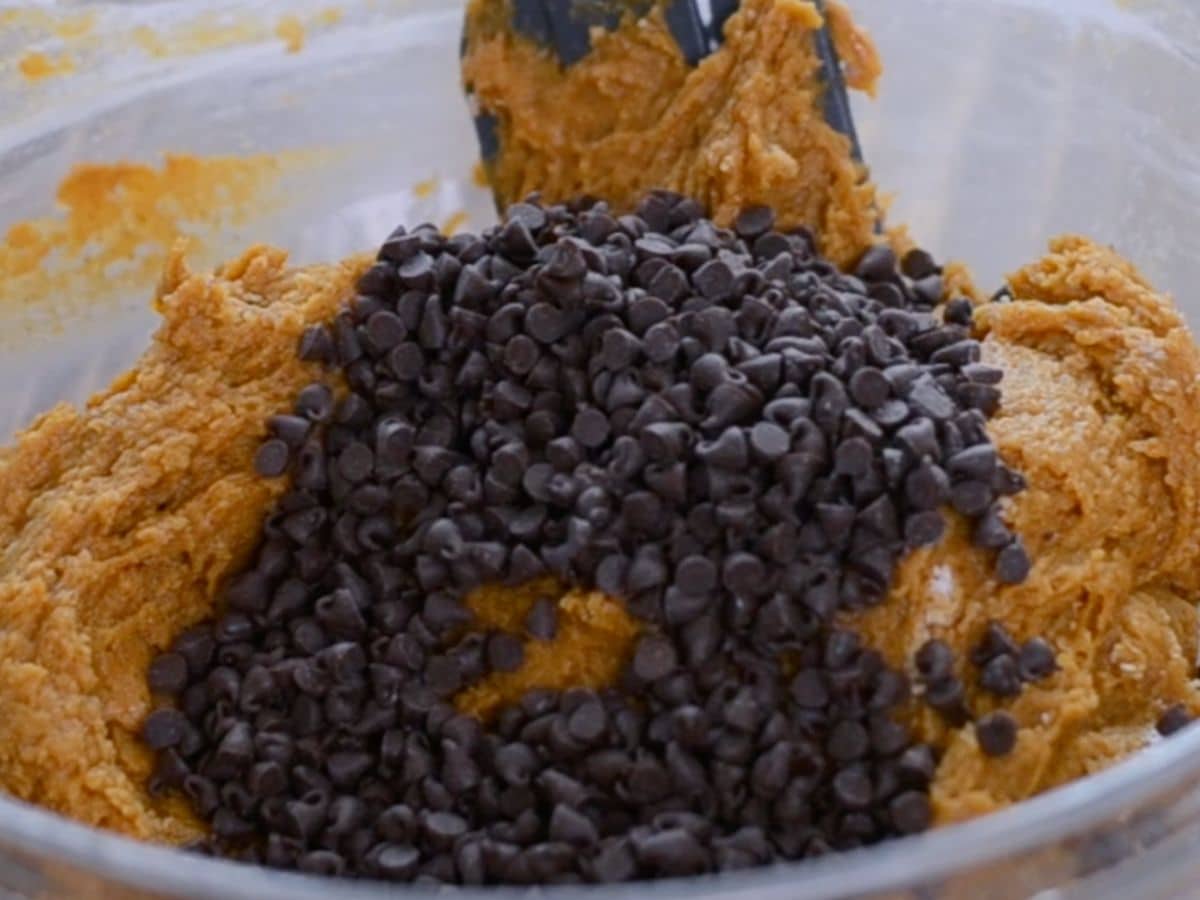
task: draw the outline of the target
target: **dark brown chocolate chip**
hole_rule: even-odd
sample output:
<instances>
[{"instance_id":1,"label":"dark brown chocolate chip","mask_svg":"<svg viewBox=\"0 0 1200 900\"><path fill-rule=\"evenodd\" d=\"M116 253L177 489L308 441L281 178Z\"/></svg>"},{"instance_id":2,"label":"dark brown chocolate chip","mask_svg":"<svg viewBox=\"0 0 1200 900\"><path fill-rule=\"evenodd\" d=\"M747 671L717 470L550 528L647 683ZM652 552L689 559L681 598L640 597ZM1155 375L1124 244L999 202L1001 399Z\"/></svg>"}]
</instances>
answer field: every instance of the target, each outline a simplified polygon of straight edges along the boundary
<instances>
[{"instance_id":1,"label":"dark brown chocolate chip","mask_svg":"<svg viewBox=\"0 0 1200 900\"><path fill-rule=\"evenodd\" d=\"M999 655L990 660L983 668L980 674L980 686L985 690L999 697L1013 697L1019 695L1022 689L1022 683L1017 661L1012 655Z\"/></svg>"},{"instance_id":2,"label":"dark brown chocolate chip","mask_svg":"<svg viewBox=\"0 0 1200 900\"><path fill-rule=\"evenodd\" d=\"M888 804L888 812L898 832L906 835L919 833L928 829L932 823L932 810L928 796L918 791L905 791L892 799Z\"/></svg>"},{"instance_id":3,"label":"dark brown chocolate chip","mask_svg":"<svg viewBox=\"0 0 1200 900\"><path fill-rule=\"evenodd\" d=\"M976 736L982 751L989 757L1001 757L1009 755L1016 746L1017 736L1017 722L1008 712L998 711L979 718L975 724Z\"/></svg>"},{"instance_id":4,"label":"dark brown chocolate chip","mask_svg":"<svg viewBox=\"0 0 1200 900\"><path fill-rule=\"evenodd\" d=\"M978 481L963 481L953 485L951 492L951 503L956 511L965 516L972 517L977 517L985 514L990 507L994 499L994 495L989 483Z\"/></svg>"},{"instance_id":5,"label":"dark brown chocolate chip","mask_svg":"<svg viewBox=\"0 0 1200 900\"><path fill-rule=\"evenodd\" d=\"M915 661L918 672L928 682L938 681L952 674L954 663L954 654L952 649L945 641L933 639L924 643L915 656Z\"/></svg>"},{"instance_id":6,"label":"dark brown chocolate chip","mask_svg":"<svg viewBox=\"0 0 1200 900\"><path fill-rule=\"evenodd\" d=\"M334 407L334 401L332 391L328 386L321 384L312 384L302 390L298 396L295 406L296 414L318 423L327 423L332 415Z\"/></svg>"},{"instance_id":7,"label":"dark brown chocolate chip","mask_svg":"<svg viewBox=\"0 0 1200 900\"><path fill-rule=\"evenodd\" d=\"M307 362L317 362L327 364L334 362L335 352L333 339L327 327L323 325L314 325L305 330L301 339L299 351L299 358Z\"/></svg>"},{"instance_id":8,"label":"dark brown chocolate chip","mask_svg":"<svg viewBox=\"0 0 1200 900\"><path fill-rule=\"evenodd\" d=\"M489 639L487 645L487 654L488 662L493 670L503 672L513 672L520 668L524 659L524 652L520 641L510 635L502 633L495 633Z\"/></svg>"},{"instance_id":9,"label":"dark brown chocolate chip","mask_svg":"<svg viewBox=\"0 0 1200 900\"><path fill-rule=\"evenodd\" d=\"M972 662L977 666L982 667L991 660L1001 655L1014 656L1018 655L1020 649L1009 632L1002 624L996 621L990 621L987 625L981 638L971 652L970 657Z\"/></svg>"},{"instance_id":10,"label":"dark brown chocolate chip","mask_svg":"<svg viewBox=\"0 0 1200 900\"><path fill-rule=\"evenodd\" d=\"M961 681L953 677L947 677L940 680L930 682L926 687L925 698L927 704L942 715L951 724L957 727L964 723L968 717L965 701L965 691Z\"/></svg>"},{"instance_id":11,"label":"dark brown chocolate chip","mask_svg":"<svg viewBox=\"0 0 1200 900\"><path fill-rule=\"evenodd\" d=\"M281 476L287 472L290 462L291 451L288 444L280 439L276 438L264 442L257 451L254 461L255 470L260 475L267 478L275 478Z\"/></svg>"},{"instance_id":12,"label":"dark brown chocolate chip","mask_svg":"<svg viewBox=\"0 0 1200 900\"><path fill-rule=\"evenodd\" d=\"M739 214L734 223L734 229L739 236L745 239L753 239L768 232L774 227L775 219L775 213L771 208L764 206L754 206L746 209Z\"/></svg>"},{"instance_id":13,"label":"dark brown chocolate chip","mask_svg":"<svg viewBox=\"0 0 1200 900\"><path fill-rule=\"evenodd\" d=\"M1013 534L1007 527L1001 518L997 507L993 506L988 512L978 519L975 525L973 536L974 543L978 546L987 549L1000 550L1008 546L1013 540Z\"/></svg>"},{"instance_id":14,"label":"dark brown chocolate chip","mask_svg":"<svg viewBox=\"0 0 1200 900\"><path fill-rule=\"evenodd\" d=\"M1002 550L997 559L997 576L1001 583L1011 585L1023 583L1028 577L1032 568L1032 563L1024 546L1020 539L1016 539Z\"/></svg>"},{"instance_id":15,"label":"dark brown chocolate chip","mask_svg":"<svg viewBox=\"0 0 1200 900\"><path fill-rule=\"evenodd\" d=\"M930 510L909 515L905 524L905 540L908 546L912 548L936 545L941 540L945 532L945 520L942 514L936 510Z\"/></svg>"},{"instance_id":16,"label":"dark brown chocolate chip","mask_svg":"<svg viewBox=\"0 0 1200 900\"><path fill-rule=\"evenodd\" d=\"M685 558L677 565L675 575L676 583L684 593L694 596L702 596L710 593L717 587L719 575L716 565L708 558L696 554Z\"/></svg>"},{"instance_id":17,"label":"dark brown chocolate chip","mask_svg":"<svg viewBox=\"0 0 1200 900\"><path fill-rule=\"evenodd\" d=\"M1174 704L1166 709L1158 719L1156 725L1156 729L1161 736L1168 737L1186 728L1194 719L1188 708L1182 704Z\"/></svg>"},{"instance_id":18,"label":"dark brown chocolate chip","mask_svg":"<svg viewBox=\"0 0 1200 900\"><path fill-rule=\"evenodd\" d=\"M525 621L525 629L530 636L542 641L548 641L553 640L557 633L557 607L553 600L544 597L536 600L530 609Z\"/></svg>"},{"instance_id":19,"label":"dark brown chocolate chip","mask_svg":"<svg viewBox=\"0 0 1200 900\"><path fill-rule=\"evenodd\" d=\"M861 723L851 720L843 720L835 725L828 739L827 748L832 758L840 762L852 761L863 757L867 752L870 746L869 734L866 729Z\"/></svg>"},{"instance_id":20,"label":"dark brown chocolate chip","mask_svg":"<svg viewBox=\"0 0 1200 900\"><path fill-rule=\"evenodd\" d=\"M895 272L897 260L893 251L885 245L877 245L867 250L856 267L855 274L866 281L880 281L893 276Z\"/></svg>"},{"instance_id":21,"label":"dark brown chocolate chip","mask_svg":"<svg viewBox=\"0 0 1200 900\"><path fill-rule=\"evenodd\" d=\"M1021 646L1018 657L1018 663L1021 678L1028 682L1034 682L1042 680L1053 674L1058 668L1055 652L1049 643L1044 639L1037 636L1027 641Z\"/></svg>"},{"instance_id":22,"label":"dark brown chocolate chip","mask_svg":"<svg viewBox=\"0 0 1200 900\"><path fill-rule=\"evenodd\" d=\"M141 732L143 740L153 749L161 750L177 746L183 741L190 728L188 721L181 713L173 709L160 709L151 713L144 721Z\"/></svg>"},{"instance_id":23,"label":"dark brown chocolate chip","mask_svg":"<svg viewBox=\"0 0 1200 900\"><path fill-rule=\"evenodd\" d=\"M678 663L675 649L671 642L660 636L651 635L644 637L639 641L633 657L632 670L639 678L646 682L653 682L665 677L673 671Z\"/></svg>"},{"instance_id":24,"label":"dark brown chocolate chip","mask_svg":"<svg viewBox=\"0 0 1200 900\"><path fill-rule=\"evenodd\" d=\"M571 431L572 436L583 446L592 449L601 446L609 438L611 427L609 420L600 410L593 408L586 408L576 415Z\"/></svg>"},{"instance_id":25,"label":"dark brown chocolate chip","mask_svg":"<svg viewBox=\"0 0 1200 900\"><path fill-rule=\"evenodd\" d=\"M161 654L151 664L148 671L148 682L152 691L173 696L181 694L188 684L188 663L184 656L177 652Z\"/></svg>"}]
</instances>

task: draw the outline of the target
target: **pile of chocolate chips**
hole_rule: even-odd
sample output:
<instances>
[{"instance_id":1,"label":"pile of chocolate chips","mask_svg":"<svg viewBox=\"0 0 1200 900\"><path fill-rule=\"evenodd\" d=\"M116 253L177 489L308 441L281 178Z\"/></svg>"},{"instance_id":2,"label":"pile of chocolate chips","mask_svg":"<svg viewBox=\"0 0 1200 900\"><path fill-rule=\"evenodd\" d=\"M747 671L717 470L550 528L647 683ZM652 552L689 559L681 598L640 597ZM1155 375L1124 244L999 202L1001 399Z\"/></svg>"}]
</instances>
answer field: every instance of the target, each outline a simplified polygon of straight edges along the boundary
<instances>
[{"instance_id":1,"label":"pile of chocolate chips","mask_svg":"<svg viewBox=\"0 0 1200 900\"><path fill-rule=\"evenodd\" d=\"M180 789L213 828L207 851L306 872L432 883L610 882L734 869L824 854L926 829L936 756L893 718L909 696L906 678L835 623L838 614L881 602L903 553L941 538L947 504L973 521L978 544L998 551L998 578L1018 582L1029 569L1024 549L998 518L997 498L1021 490L1022 480L998 461L984 424L998 404L1000 371L981 364L965 302L936 317L943 279L927 253L872 249L850 275L818 256L809 233L775 231L769 209L748 209L728 231L705 219L695 201L657 191L632 215L614 216L603 203L519 204L485 234L445 237L429 225L393 233L337 321L306 333L300 353L342 375L350 390L340 397L321 383L306 388L257 456L262 475L293 475L291 488L266 523L258 562L231 585L222 618L185 634L151 669L152 688L176 701L148 717L143 736L159 752L154 790ZM482 583L522 584L545 574L621 598L645 627L620 683L605 691L532 692L487 724L456 712L454 695L493 672L520 666L523 636L474 631L463 597ZM530 622L532 638L553 634L552 612L543 603Z\"/></svg>"},{"instance_id":2,"label":"pile of chocolate chips","mask_svg":"<svg viewBox=\"0 0 1200 900\"><path fill-rule=\"evenodd\" d=\"M991 621L969 655L970 662L979 670L978 685L984 691L999 699L1011 699L1021 694L1026 684L1038 682L1050 677L1058 670L1055 651L1045 639L1035 636L1019 646L1002 623ZM930 639L916 652L914 662L923 691L923 700L956 728L965 725L972 715L967 703L965 685L954 671L955 655L950 645L939 639ZM975 728L980 746L985 754L995 757L1008 755L1016 746L1017 722L1009 712L998 710L975 719Z\"/></svg>"}]
</instances>

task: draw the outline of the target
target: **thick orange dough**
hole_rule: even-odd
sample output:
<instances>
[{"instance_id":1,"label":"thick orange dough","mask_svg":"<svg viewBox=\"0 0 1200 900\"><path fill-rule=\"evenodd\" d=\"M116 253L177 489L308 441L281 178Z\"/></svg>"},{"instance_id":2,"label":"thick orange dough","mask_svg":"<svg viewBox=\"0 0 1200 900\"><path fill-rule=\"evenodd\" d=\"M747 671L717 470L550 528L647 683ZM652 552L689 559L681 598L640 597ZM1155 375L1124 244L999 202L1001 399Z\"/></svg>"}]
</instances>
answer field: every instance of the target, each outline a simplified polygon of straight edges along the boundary
<instances>
[{"instance_id":1,"label":"thick orange dough","mask_svg":"<svg viewBox=\"0 0 1200 900\"><path fill-rule=\"evenodd\" d=\"M269 415L288 408L294 394L318 373L296 359L296 344L304 326L330 317L349 292L360 265L356 261L298 271L287 269L283 252L257 246L213 276L190 273L177 250L166 267L157 304L165 323L140 363L81 410L61 406L49 412L0 455L0 787L87 823L149 839L177 841L196 835L198 828L178 802L158 802L143 790L152 760L136 735L150 704L145 672L152 656L186 627L212 615L218 590L256 547L264 513L284 486L255 477L251 462Z\"/></svg>"},{"instance_id":2,"label":"thick orange dough","mask_svg":"<svg viewBox=\"0 0 1200 900\"><path fill-rule=\"evenodd\" d=\"M620 601L596 591L567 590L550 578L516 589L485 586L466 599L476 619L471 627L482 630L499 630L521 635L526 616L536 600L543 596L557 602L557 633L551 641L525 640L523 665L513 673L496 672L461 692L454 701L460 710L486 720L504 706L518 701L525 693L533 689L566 690L573 688L603 689L615 683L626 665L640 627Z\"/></svg>"},{"instance_id":3,"label":"thick orange dough","mask_svg":"<svg viewBox=\"0 0 1200 900\"><path fill-rule=\"evenodd\" d=\"M932 792L938 819L942 824L991 811L1108 766L1153 739L1155 722L1166 706L1179 701L1200 712L1196 678L1200 590L1200 352L1175 309L1115 252L1075 236L1054 241L1049 256L1011 276L1014 303L988 305L978 311L986 361L1004 368L1003 406L988 428L1004 459L1026 475L1030 489L1012 500L1006 518L1030 549L1035 569L1026 584L1008 588L995 583L992 556L972 548L961 524L943 544L906 559L886 604L853 622L895 665L911 669L912 654L930 637L946 639L964 658L992 618L1003 623L1021 640L1041 634L1056 646L1062 671L1005 706L1022 725L1015 753L997 761L981 754L971 726L953 731L926 707L914 706L913 722L919 735L946 749ZM976 688L977 670L959 659L971 705L981 714L999 706Z\"/></svg>"},{"instance_id":4,"label":"thick orange dough","mask_svg":"<svg viewBox=\"0 0 1200 900\"><path fill-rule=\"evenodd\" d=\"M746 0L726 24L723 47L693 68L685 61L658 8L645 19L627 22L615 32L594 31L592 53L565 70L551 52L506 29L507 5L493 0L474 0L469 13L463 78L481 107L497 118L502 153L487 168L492 186L506 204L538 191L546 201L561 201L587 192L623 210L632 207L652 188L669 188L699 199L717 221L728 224L748 205L774 206L784 227L806 225L817 231L823 253L843 265L853 264L872 241L879 215L875 192L863 168L849 157L849 141L826 124L820 114L821 92L813 34L823 20L809 0ZM881 70L873 45L839 5L831 20L853 84L870 91Z\"/></svg>"}]
</instances>

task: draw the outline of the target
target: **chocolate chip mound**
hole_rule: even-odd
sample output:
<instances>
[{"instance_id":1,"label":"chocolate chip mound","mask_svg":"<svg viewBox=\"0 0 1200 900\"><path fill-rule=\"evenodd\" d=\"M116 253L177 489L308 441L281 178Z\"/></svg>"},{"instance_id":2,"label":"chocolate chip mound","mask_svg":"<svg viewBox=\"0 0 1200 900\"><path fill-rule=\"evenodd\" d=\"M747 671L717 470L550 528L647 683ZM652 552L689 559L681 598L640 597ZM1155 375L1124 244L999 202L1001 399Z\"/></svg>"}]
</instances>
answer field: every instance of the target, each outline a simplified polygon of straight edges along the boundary
<instances>
[{"instance_id":1,"label":"chocolate chip mound","mask_svg":"<svg viewBox=\"0 0 1200 900\"><path fill-rule=\"evenodd\" d=\"M775 232L770 210L750 210L728 231L704 219L696 202L658 191L633 215L614 217L602 202L550 207L523 202L484 235L445 237L429 226L394 232L337 321L306 334L299 353L345 377L345 395L317 383L302 391L291 414L276 417L255 466L265 478L289 471L293 485L267 520L256 564L231 584L223 617L184 634L151 671L152 685L177 705L148 718L144 737L159 753L152 789L182 791L213 830L205 851L304 872L426 883L514 884L624 881L737 869L857 847L928 828L935 752L915 742L893 714L909 697L907 679L834 622L836 614L881 602L903 553L941 538L947 504L974 521L979 545L1001 552L1001 579L1017 577L1025 552L997 515L997 497L1020 489L1020 479L999 461L983 426L999 401L999 372L983 365L962 303L944 324L933 314L943 283L927 254L909 255L904 276L891 249L875 247L849 275L816 255L810 234ZM523 646L510 635L475 632L463 597L482 583L521 584L545 575L619 596L645 627L620 683L607 691L531 692L486 724L455 711L454 695L491 673L520 667ZM527 617L532 635L554 638L554 606L539 604Z\"/></svg>"}]
</instances>

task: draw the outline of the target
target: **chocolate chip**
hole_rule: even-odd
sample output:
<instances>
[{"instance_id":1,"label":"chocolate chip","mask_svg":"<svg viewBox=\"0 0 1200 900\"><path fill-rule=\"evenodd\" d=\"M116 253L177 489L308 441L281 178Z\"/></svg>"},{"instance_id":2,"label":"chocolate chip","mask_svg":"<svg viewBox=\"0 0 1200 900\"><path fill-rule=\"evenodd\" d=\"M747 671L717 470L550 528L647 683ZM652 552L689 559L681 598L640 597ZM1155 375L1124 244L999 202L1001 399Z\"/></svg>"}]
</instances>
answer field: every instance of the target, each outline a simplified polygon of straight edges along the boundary
<instances>
[{"instance_id":1,"label":"chocolate chip","mask_svg":"<svg viewBox=\"0 0 1200 900\"><path fill-rule=\"evenodd\" d=\"M975 726L976 736L982 751L989 757L1003 757L1009 755L1016 746L1017 736L1017 724L1011 715L1001 710L984 716L976 721Z\"/></svg>"},{"instance_id":2,"label":"chocolate chip","mask_svg":"<svg viewBox=\"0 0 1200 900\"><path fill-rule=\"evenodd\" d=\"M861 723L850 720L843 720L834 726L827 743L827 748L832 758L838 761L843 762L859 759L866 754L870 746L869 734Z\"/></svg>"},{"instance_id":3,"label":"chocolate chip","mask_svg":"<svg viewBox=\"0 0 1200 900\"><path fill-rule=\"evenodd\" d=\"M885 245L877 245L867 250L859 262L855 270L857 276L867 281L880 281L894 275L897 261L894 252Z\"/></svg>"},{"instance_id":4,"label":"chocolate chip","mask_svg":"<svg viewBox=\"0 0 1200 900\"><path fill-rule=\"evenodd\" d=\"M1174 704L1164 711L1157 721L1156 726L1158 733L1164 737L1168 737L1182 730L1192 723L1194 718L1187 707L1182 704Z\"/></svg>"},{"instance_id":5,"label":"chocolate chip","mask_svg":"<svg viewBox=\"0 0 1200 900\"><path fill-rule=\"evenodd\" d=\"M992 504L994 497L990 484L978 481L964 481L953 485L951 492L951 503L957 512L967 517L977 517L986 513Z\"/></svg>"},{"instance_id":6,"label":"chocolate chip","mask_svg":"<svg viewBox=\"0 0 1200 900\"><path fill-rule=\"evenodd\" d=\"M645 682L653 682L663 678L674 670L677 664L677 658L675 649L671 642L659 636L652 635L642 638L638 644L632 660L632 671Z\"/></svg>"},{"instance_id":7,"label":"chocolate chip","mask_svg":"<svg viewBox=\"0 0 1200 900\"><path fill-rule=\"evenodd\" d=\"M991 621L987 625L980 641L972 651L971 655L972 661L980 666L999 655L1016 655L1020 650L1009 632L1002 623Z\"/></svg>"},{"instance_id":8,"label":"chocolate chip","mask_svg":"<svg viewBox=\"0 0 1200 900\"><path fill-rule=\"evenodd\" d=\"M908 546L912 548L936 545L941 540L945 532L945 520L941 513L935 510L929 510L921 513L910 514L905 523L905 540Z\"/></svg>"},{"instance_id":9,"label":"chocolate chip","mask_svg":"<svg viewBox=\"0 0 1200 900\"><path fill-rule=\"evenodd\" d=\"M973 541L977 546L987 549L999 550L1010 545L1013 539L1012 534L1002 520L997 508L994 506L976 521L973 536Z\"/></svg>"},{"instance_id":10,"label":"chocolate chip","mask_svg":"<svg viewBox=\"0 0 1200 900\"><path fill-rule=\"evenodd\" d=\"M161 654L150 665L147 677L151 690L155 692L174 696L182 693L188 684L188 663L184 656L177 652Z\"/></svg>"},{"instance_id":11,"label":"chocolate chip","mask_svg":"<svg viewBox=\"0 0 1200 900\"><path fill-rule=\"evenodd\" d=\"M606 732L608 724L607 714L599 700L592 698L582 703L568 717L566 727L569 734L574 738L584 743L591 743L599 739Z\"/></svg>"},{"instance_id":12,"label":"chocolate chip","mask_svg":"<svg viewBox=\"0 0 1200 900\"><path fill-rule=\"evenodd\" d=\"M768 232L774 227L775 219L775 212L767 206L752 206L741 212L735 221L734 229L739 236L747 240L755 238Z\"/></svg>"},{"instance_id":13,"label":"chocolate chip","mask_svg":"<svg viewBox=\"0 0 1200 900\"><path fill-rule=\"evenodd\" d=\"M565 804L558 804L551 813L548 835L550 840L581 847L592 847L599 839L599 834L595 826L588 818Z\"/></svg>"},{"instance_id":14,"label":"chocolate chip","mask_svg":"<svg viewBox=\"0 0 1200 900\"><path fill-rule=\"evenodd\" d=\"M321 384L311 384L300 392L297 398L295 406L296 414L315 422L324 424L329 421L333 411L334 403L332 391L328 386Z\"/></svg>"},{"instance_id":15,"label":"chocolate chip","mask_svg":"<svg viewBox=\"0 0 1200 900\"><path fill-rule=\"evenodd\" d=\"M279 477L286 473L289 466L291 453L289 446L282 440L275 438L262 443L255 456L254 463L255 470L261 477L272 478Z\"/></svg>"},{"instance_id":16,"label":"chocolate chip","mask_svg":"<svg viewBox=\"0 0 1200 900\"><path fill-rule=\"evenodd\" d=\"M1034 682L1042 680L1048 677L1058 669L1055 651L1045 639L1038 637L1034 637L1027 641L1021 646L1018 658L1019 671L1022 679L1028 682Z\"/></svg>"},{"instance_id":17,"label":"chocolate chip","mask_svg":"<svg viewBox=\"0 0 1200 900\"><path fill-rule=\"evenodd\" d=\"M997 576L1001 583L1009 585L1015 585L1024 582L1028 577L1032 568L1032 563L1020 539L1016 539L1001 551L997 560Z\"/></svg>"},{"instance_id":18,"label":"chocolate chip","mask_svg":"<svg viewBox=\"0 0 1200 900\"><path fill-rule=\"evenodd\" d=\"M510 635L498 632L490 637L487 644L487 656L489 665L493 670L503 672L513 672L520 668L524 658L524 652L520 641Z\"/></svg>"},{"instance_id":19,"label":"chocolate chip","mask_svg":"<svg viewBox=\"0 0 1200 900\"><path fill-rule=\"evenodd\" d=\"M919 833L928 829L932 823L932 812L929 798L924 794L917 791L906 791L893 798L888 804L888 812L898 832L906 835Z\"/></svg>"},{"instance_id":20,"label":"chocolate chip","mask_svg":"<svg viewBox=\"0 0 1200 900\"><path fill-rule=\"evenodd\" d=\"M186 718L174 709L160 709L151 713L143 723L141 734L147 745L156 750L161 750L177 746L185 737L190 727Z\"/></svg>"},{"instance_id":21,"label":"chocolate chip","mask_svg":"<svg viewBox=\"0 0 1200 900\"><path fill-rule=\"evenodd\" d=\"M954 652L944 640L932 639L922 645L915 656L915 661L918 672L928 681L937 681L952 673L954 662Z\"/></svg>"},{"instance_id":22,"label":"chocolate chip","mask_svg":"<svg viewBox=\"0 0 1200 900\"><path fill-rule=\"evenodd\" d=\"M925 701L933 709L938 712L952 725L956 727L961 726L968 718L965 702L965 691L961 681L953 676L929 682L925 694Z\"/></svg>"},{"instance_id":23,"label":"chocolate chip","mask_svg":"<svg viewBox=\"0 0 1200 900\"><path fill-rule=\"evenodd\" d=\"M1007 655L1001 655L995 657L984 666L980 675L980 686L985 690L999 697L1013 697L1021 694L1022 686L1017 660L1013 656Z\"/></svg>"},{"instance_id":24,"label":"chocolate chip","mask_svg":"<svg viewBox=\"0 0 1200 900\"><path fill-rule=\"evenodd\" d=\"M950 496L950 481L946 474L940 467L926 459L908 475L905 481L905 495L908 501L915 509L923 511L934 509L947 501Z\"/></svg>"},{"instance_id":25,"label":"chocolate chip","mask_svg":"<svg viewBox=\"0 0 1200 900\"><path fill-rule=\"evenodd\" d=\"M525 621L525 629L530 636L542 641L553 640L557 632L557 617L556 604L550 598L538 598L531 607Z\"/></svg>"},{"instance_id":26,"label":"chocolate chip","mask_svg":"<svg viewBox=\"0 0 1200 900\"><path fill-rule=\"evenodd\" d=\"M696 555L692 555L684 559L677 565L675 574L676 582L682 591L693 596L699 596L711 593L718 585L718 573L716 565L708 558Z\"/></svg>"},{"instance_id":27,"label":"chocolate chip","mask_svg":"<svg viewBox=\"0 0 1200 900\"><path fill-rule=\"evenodd\" d=\"M317 362L327 364L334 362L335 352L333 339L327 327L323 325L314 325L306 329L302 336L298 353L300 359L307 362Z\"/></svg>"},{"instance_id":28,"label":"chocolate chip","mask_svg":"<svg viewBox=\"0 0 1200 900\"><path fill-rule=\"evenodd\" d=\"M594 408L586 408L576 415L571 431L572 437L585 447L593 449L600 446L608 439L611 427L609 421L602 412Z\"/></svg>"},{"instance_id":29,"label":"chocolate chip","mask_svg":"<svg viewBox=\"0 0 1200 900\"><path fill-rule=\"evenodd\" d=\"M295 484L266 518L263 552L226 590L222 620L181 638L148 677L180 705L179 734L149 735L162 744L151 787L182 790L211 828L207 851L305 871L425 883L560 883L692 874L814 855L925 829L934 758L895 718L909 685L851 631L833 628L841 613L882 601L903 551L941 538L943 504L952 503L997 552L1014 545L994 501L1024 488L1023 479L997 461L985 427L1001 372L979 364L979 348L953 308L944 325L930 307L945 287L928 254L909 254L903 276L886 246L868 252L854 277L816 256L813 235L777 232L769 209L746 210L732 231L702 219L699 203L656 191L629 216L587 197L559 207L523 202L486 235L443 238L432 225L392 233L347 308L301 341L304 356L336 366L349 392L314 383L268 425L279 476L295 461ZM621 676L602 690L533 691L484 722L455 711L456 698L492 673L514 672L558 634L556 600L543 596L498 632L473 617L466 596L483 585L525 586L550 573L545 591L600 590L620 599L640 630ZM950 662L927 665L918 690L955 725L966 720L964 690Z\"/></svg>"},{"instance_id":30,"label":"chocolate chip","mask_svg":"<svg viewBox=\"0 0 1200 900\"><path fill-rule=\"evenodd\" d=\"M695 875L707 871L710 865L708 856L696 838L686 830L677 828L651 834L634 842L634 851L640 862L655 872L673 876Z\"/></svg>"}]
</instances>

